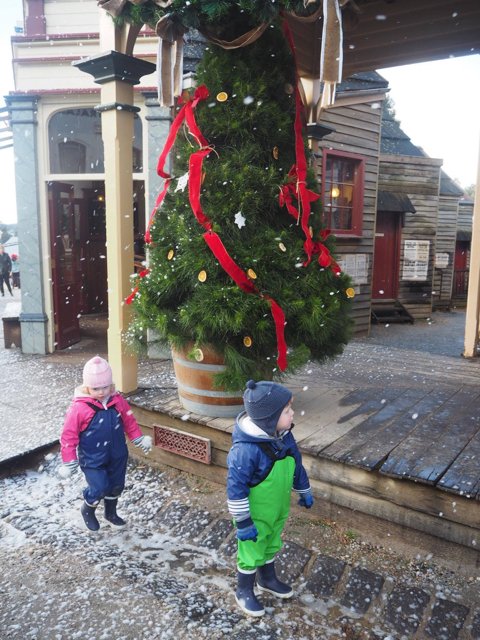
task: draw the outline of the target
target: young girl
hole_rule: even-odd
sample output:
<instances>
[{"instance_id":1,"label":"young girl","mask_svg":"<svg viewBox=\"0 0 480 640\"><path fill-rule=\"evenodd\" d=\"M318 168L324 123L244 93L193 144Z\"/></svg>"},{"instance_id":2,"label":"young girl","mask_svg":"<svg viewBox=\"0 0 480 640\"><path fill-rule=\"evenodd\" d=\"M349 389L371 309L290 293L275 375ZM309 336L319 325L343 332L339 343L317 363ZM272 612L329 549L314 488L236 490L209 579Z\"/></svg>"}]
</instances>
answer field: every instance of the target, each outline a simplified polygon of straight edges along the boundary
<instances>
[{"instance_id":1,"label":"young girl","mask_svg":"<svg viewBox=\"0 0 480 640\"><path fill-rule=\"evenodd\" d=\"M236 601L240 608L249 615L256 617L264 615L264 608L255 595L253 589L255 582L258 590L268 592L280 598L290 598L294 594L291 586L279 581L276 576L274 564L275 555L282 547L281 535L290 510L290 497L292 486L299 495L299 504L307 508L313 506L313 498L307 474L302 464L301 455L291 431L293 424L292 393L282 385L267 381L255 382L250 379L243 397L245 409L238 417L233 434L233 445L227 457L228 472L227 483L228 509L236 524L238 544Z\"/></svg>"},{"instance_id":2,"label":"young girl","mask_svg":"<svg viewBox=\"0 0 480 640\"><path fill-rule=\"evenodd\" d=\"M104 500L105 518L113 524L119 526L127 524L116 512L118 498L124 489L128 454L125 435L147 455L151 450L152 442L150 436L143 436L128 403L120 393L116 392L113 384L111 367L103 358L96 356L86 363L83 370L83 385L76 388L74 398L66 416L60 441L63 466L59 474L64 478L77 471L79 466L84 474L88 485L83 492L84 501L81 508L81 513L88 530L97 531L100 525L94 513L100 501Z\"/></svg>"}]
</instances>

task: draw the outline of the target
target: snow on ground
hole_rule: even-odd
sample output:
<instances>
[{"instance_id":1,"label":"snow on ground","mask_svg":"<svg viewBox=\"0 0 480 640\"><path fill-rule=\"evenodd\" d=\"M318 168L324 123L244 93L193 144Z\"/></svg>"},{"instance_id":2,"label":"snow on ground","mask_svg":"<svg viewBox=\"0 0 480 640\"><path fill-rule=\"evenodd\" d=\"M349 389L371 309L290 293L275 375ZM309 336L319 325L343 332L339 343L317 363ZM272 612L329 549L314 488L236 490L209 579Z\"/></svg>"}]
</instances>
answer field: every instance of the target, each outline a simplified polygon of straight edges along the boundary
<instances>
[{"instance_id":1,"label":"snow on ground","mask_svg":"<svg viewBox=\"0 0 480 640\"><path fill-rule=\"evenodd\" d=\"M58 439L69 398L73 395L72 388L75 372L71 367L61 368L47 362L44 357L24 356L18 349L0 350L0 367L2 371L2 396L0 402L2 419L0 423L0 461L53 442Z\"/></svg>"},{"instance_id":2,"label":"snow on ground","mask_svg":"<svg viewBox=\"0 0 480 640\"><path fill-rule=\"evenodd\" d=\"M73 397L75 387L81 382L83 365L92 354L75 354L75 348L65 354L52 354L48 356L26 355L17 349L0 349L0 378L2 389L0 400L0 462L36 449L56 442L60 436L66 411ZM139 364L138 383L140 387L176 388L176 383L170 363L163 361L146 361Z\"/></svg>"},{"instance_id":3,"label":"snow on ground","mask_svg":"<svg viewBox=\"0 0 480 640\"><path fill-rule=\"evenodd\" d=\"M1 637L11 640L103 640L180 639L194 637L215 638L289 639L342 638L326 621L321 612L307 611L298 603L267 600L267 614L264 620L252 621L239 612L233 600L234 576L232 559L186 536L174 535L159 515L166 502L189 504L189 490L178 474L177 481L165 481L163 473L140 464L132 464L129 468L127 488L119 502L119 513L129 522L126 528L115 528L104 520L99 507L100 532L92 533L85 528L79 511L84 480L81 472L66 481L58 478L59 456L50 453L36 470L28 470L0 479L0 563L3 568L0 585L0 619ZM209 513L199 511L199 518L207 517Z\"/></svg>"},{"instance_id":4,"label":"snow on ground","mask_svg":"<svg viewBox=\"0 0 480 640\"><path fill-rule=\"evenodd\" d=\"M312 600L300 581L298 598L286 603L267 599L267 616L258 622L246 619L233 602L234 566L231 550L210 548L181 527L181 515L176 527L166 522L165 511L171 505L194 505L190 488L180 473L160 472L145 465L130 464L127 482L128 486L119 504L119 513L129 521L124 531L104 522L96 535L85 529L79 512L83 475L64 481L57 477L58 455L49 455L38 468L16 472L0 479L0 636L9 640L163 640L188 638L273 640L277 638L297 640L354 638L360 640L396 638L383 630L377 618L372 627L354 635L347 633L341 617L355 618L332 601ZM307 367L307 375L343 385L347 382L369 386L396 384L479 384L480 363L459 359L459 329L465 315L436 315L436 322L406 327L375 326L369 338L352 340L341 357L328 365ZM0 461L56 440L86 357L46 356L26 356L17 349L0 350L0 366L3 392L0 401ZM354 543L324 551L353 565L366 566L401 582L404 577L426 590L433 583L450 598L461 601L462 581L443 573L422 558L410 564L401 563L374 548ZM165 388L175 386L170 363L143 362L139 369L139 385ZM226 517L223 494L220 503L214 501L207 508ZM443 347L426 349L437 342L440 328ZM317 530L314 547L325 542ZM206 518L206 512L199 509L198 518ZM475 575L467 581L475 587ZM290 521L302 529L293 516Z\"/></svg>"},{"instance_id":5,"label":"snow on ground","mask_svg":"<svg viewBox=\"0 0 480 640\"><path fill-rule=\"evenodd\" d=\"M321 598L312 596L303 574L294 583L295 597L285 602L261 594L267 613L260 621L246 618L234 603L235 573L235 542L225 505L225 487L166 467L154 468L134 459L129 464L126 489L119 501L118 511L128 522L127 528L115 528L103 519L101 506L97 512L102 526L97 534L86 530L79 511L82 501L83 476L80 472L68 480L58 478L59 457L55 449L25 463L25 468L3 469L0 479L0 632L1 640L185 640L192 638L251 640L405 640L386 626L385 612L392 590L397 590L399 607L404 587L467 605L473 613L478 607L478 576L462 575L437 565L431 553L424 554L417 548L415 557L400 556L395 550L370 543L352 530L344 531L333 522L293 508L283 537L296 555L308 551L337 559L350 567L349 582L356 570L367 569L385 577L385 588L364 616L340 604L341 597ZM226 525L218 544L211 544L218 524Z\"/></svg>"}]
</instances>

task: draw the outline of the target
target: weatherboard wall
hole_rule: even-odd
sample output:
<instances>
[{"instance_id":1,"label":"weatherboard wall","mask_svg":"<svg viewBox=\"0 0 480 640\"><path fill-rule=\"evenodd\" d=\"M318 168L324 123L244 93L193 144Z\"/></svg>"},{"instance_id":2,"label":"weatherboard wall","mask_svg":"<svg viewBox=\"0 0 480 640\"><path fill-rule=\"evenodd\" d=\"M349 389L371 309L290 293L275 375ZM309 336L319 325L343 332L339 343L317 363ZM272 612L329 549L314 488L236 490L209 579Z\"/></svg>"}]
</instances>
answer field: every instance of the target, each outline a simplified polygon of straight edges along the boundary
<instances>
[{"instance_id":1,"label":"weatherboard wall","mask_svg":"<svg viewBox=\"0 0 480 640\"><path fill-rule=\"evenodd\" d=\"M355 325L355 333L364 334L369 332L370 326L371 289L378 182L380 133L381 129L381 104L378 93L373 96L364 96L356 99L364 101L351 104L352 96L345 98L340 97L334 106L322 112L321 123L336 130L319 142L314 148L317 154L318 180L322 181L322 165L323 151L327 149L354 154L363 158L365 162L363 206L363 226L361 236L347 236L337 235L337 254L365 254L368 262L368 273L367 282L360 284L355 283L355 296L352 306L352 315Z\"/></svg>"},{"instance_id":2,"label":"weatherboard wall","mask_svg":"<svg viewBox=\"0 0 480 640\"><path fill-rule=\"evenodd\" d=\"M439 185L442 160L425 157L380 154L379 189L407 195L417 212L404 214L404 223L401 233L401 245L398 296L400 302L415 319L427 318L432 314L433 295L432 297L434 267L436 247L439 203ZM428 268L425 276L415 280L405 278L405 244L408 240L429 242Z\"/></svg>"}]
</instances>

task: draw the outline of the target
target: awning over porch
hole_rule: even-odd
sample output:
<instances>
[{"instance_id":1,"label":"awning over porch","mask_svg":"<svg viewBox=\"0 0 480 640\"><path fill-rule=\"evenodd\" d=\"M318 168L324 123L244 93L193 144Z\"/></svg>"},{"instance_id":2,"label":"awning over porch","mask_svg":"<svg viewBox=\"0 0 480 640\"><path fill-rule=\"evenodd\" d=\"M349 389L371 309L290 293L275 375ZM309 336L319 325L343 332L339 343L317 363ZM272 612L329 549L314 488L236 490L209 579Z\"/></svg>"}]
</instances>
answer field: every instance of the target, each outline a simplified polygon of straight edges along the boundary
<instances>
[{"instance_id":1,"label":"awning over porch","mask_svg":"<svg viewBox=\"0 0 480 640\"><path fill-rule=\"evenodd\" d=\"M378 190L377 203L377 210L382 212L401 213L407 212L416 213L416 210L408 196L405 194L381 190Z\"/></svg>"},{"instance_id":2,"label":"awning over porch","mask_svg":"<svg viewBox=\"0 0 480 640\"><path fill-rule=\"evenodd\" d=\"M472 237L472 231L470 230L457 230L456 239L458 241L466 241L470 242Z\"/></svg>"}]
</instances>

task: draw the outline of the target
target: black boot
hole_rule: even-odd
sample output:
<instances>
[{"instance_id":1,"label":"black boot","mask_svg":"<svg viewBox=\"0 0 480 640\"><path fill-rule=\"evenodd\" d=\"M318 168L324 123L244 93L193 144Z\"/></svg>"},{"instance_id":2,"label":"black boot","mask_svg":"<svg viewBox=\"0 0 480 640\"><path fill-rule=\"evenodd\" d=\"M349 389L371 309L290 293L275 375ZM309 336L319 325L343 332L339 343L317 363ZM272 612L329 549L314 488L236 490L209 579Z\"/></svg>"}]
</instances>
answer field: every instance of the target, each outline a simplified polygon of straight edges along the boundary
<instances>
[{"instance_id":1,"label":"black boot","mask_svg":"<svg viewBox=\"0 0 480 640\"><path fill-rule=\"evenodd\" d=\"M106 519L113 524L117 526L125 526L126 522L122 518L117 515L116 509L118 498L110 498L104 497L104 514Z\"/></svg>"},{"instance_id":2,"label":"black boot","mask_svg":"<svg viewBox=\"0 0 480 640\"><path fill-rule=\"evenodd\" d=\"M280 581L278 579L275 572L274 562L270 562L257 569L257 588L261 591L267 592L283 599L291 598L293 595L293 590L291 586Z\"/></svg>"},{"instance_id":3,"label":"black boot","mask_svg":"<svg viewBox=\"0 0 480 640\"><path fill-rule=\"evenodd\" d=\"M257 599L254 593L253 589L255 581L255 573L242 573L241 571L237 571L237 588L235 598L238 605L245 614L255 617L259 617L264 615L265 611L261 603Z\"/></svg>"},{"instance_id":4,"label":"black boot","mask_svg":"<svg viewBox=\"0 0 480 640\"><path fill-rule=\"evenodd\" d=\"M85 500L81 508L81 513L83 517L85 524L89 530L94 531L99 531L100 525L97 519L95 514L96 506L92 506L88 504Z\"/></svg>"}]
</instances>

